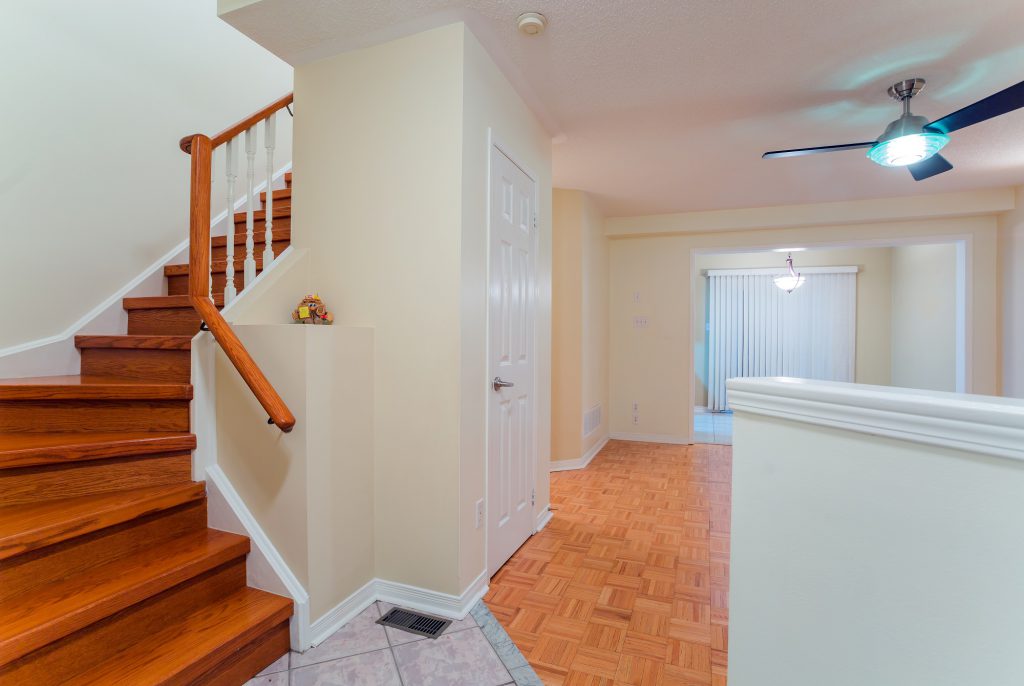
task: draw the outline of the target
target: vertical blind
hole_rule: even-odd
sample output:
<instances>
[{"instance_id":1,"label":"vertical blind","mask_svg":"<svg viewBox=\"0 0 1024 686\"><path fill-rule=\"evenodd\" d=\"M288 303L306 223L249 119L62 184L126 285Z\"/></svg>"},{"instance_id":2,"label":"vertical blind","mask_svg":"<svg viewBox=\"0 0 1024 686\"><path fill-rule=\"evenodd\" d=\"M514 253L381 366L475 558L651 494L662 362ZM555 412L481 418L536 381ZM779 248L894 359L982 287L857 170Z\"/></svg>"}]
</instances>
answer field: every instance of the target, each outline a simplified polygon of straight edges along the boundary
<instances>
[{"instance_id":1,"label":"vertical blind","mask_svg":"<svg viewBox=\"0 0 1024 686\"><path fill-rule=\"evenodd\" d=\"M856 325L856 266L803 270L806 282L790 294L774 285L773 278L779 273L769 270L712 270L708 272L708 407L713 411L727 410L726 379L737 377L783 376L838 381L854 381Z\"/></svg>"}]
</instances>

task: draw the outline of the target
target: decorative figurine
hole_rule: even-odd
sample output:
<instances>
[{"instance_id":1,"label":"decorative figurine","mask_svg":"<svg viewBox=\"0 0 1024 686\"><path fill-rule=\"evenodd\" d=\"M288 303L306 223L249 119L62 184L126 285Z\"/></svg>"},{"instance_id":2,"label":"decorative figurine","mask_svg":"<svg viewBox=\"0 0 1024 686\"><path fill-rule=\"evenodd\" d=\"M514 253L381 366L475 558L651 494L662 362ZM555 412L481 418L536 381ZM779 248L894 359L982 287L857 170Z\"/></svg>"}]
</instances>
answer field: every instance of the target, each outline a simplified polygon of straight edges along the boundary
<instances>
[{"instance_id":1,"label":"decorative figurine","mask_svg":"<svg viewBox=\"0 0 1024 686\"><path fill-rule=\"evenodd\" d=\"M293 312L292 317L293 321L300 324L329 325L333 323L333 314L329 313L324 304L317 294L309 294L303 298Z\"/></svg>"}]
</instances>

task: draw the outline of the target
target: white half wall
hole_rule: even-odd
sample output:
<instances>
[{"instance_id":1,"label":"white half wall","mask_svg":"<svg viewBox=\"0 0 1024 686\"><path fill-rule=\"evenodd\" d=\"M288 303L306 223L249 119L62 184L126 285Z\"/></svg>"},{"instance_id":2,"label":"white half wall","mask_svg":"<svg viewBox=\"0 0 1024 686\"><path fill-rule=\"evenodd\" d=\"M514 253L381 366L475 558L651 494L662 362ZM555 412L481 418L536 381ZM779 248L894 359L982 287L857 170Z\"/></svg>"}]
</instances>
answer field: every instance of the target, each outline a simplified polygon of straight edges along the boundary
<instances>
[{"instance_id":1,"label":"white half wall","mask_svg":"<svg viewBox=\"0 0 1024 686\"><path fill-rule=\"evenodd\" d=\"M818 382L738 379L729 384L734 420L729 649L729 683L733 686L852 686L903 684L1002 686L1019 683L1024 670L1020 639L1024 634L1024 588L1019 581L1024 562L1024 520L1020 505L1024 484L1024 400Z\"/></svg>"}]
</instances>

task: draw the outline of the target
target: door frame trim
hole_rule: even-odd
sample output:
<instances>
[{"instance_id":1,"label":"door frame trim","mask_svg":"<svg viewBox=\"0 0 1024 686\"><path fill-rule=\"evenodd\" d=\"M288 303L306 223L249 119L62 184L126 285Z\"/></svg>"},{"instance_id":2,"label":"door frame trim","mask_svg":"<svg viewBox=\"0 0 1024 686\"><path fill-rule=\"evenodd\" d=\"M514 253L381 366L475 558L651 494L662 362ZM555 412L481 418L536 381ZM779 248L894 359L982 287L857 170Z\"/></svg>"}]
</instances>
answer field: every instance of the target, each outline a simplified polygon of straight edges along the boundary
<instances>
[{"instance_id":1,"label":"door frame trim","mask_svg":"<svg viewBox=\"0 0 1024 686\"><path fill-rule=\"evenodd\" d=\"M490 392L488 384L490 377L491 331L491 302L489 294L492 274L491 268L492 230L492 184L493 180L492 153L495 149L507 158L533 182L533 205L535 217L539 217L539 201L540 197L539 176L515 154L495 132L490 125L487 130L486 231L486 249L485 253L487 294L485 312L485 375L480 379L485 411L484 442L485 446L484 463L484 567L488 580L499 570L490 570L490 443ZM540 419L538 402L533 403L533 447L530 458L530 472L533 476L532 492L536 494L537 468L540 444L537 428ZM532 234L534 271L531 286L535 306L539 299L539 288L536 268L539 256L539 219L535 224ZM535 307L533 316L532 341L534 355L533 386L535 394L539 384L539 369L536 363L538 344L537 312ZM536 505L533 501L530 515L532 534L537 532Z\"/></svg>"}]
</instances>

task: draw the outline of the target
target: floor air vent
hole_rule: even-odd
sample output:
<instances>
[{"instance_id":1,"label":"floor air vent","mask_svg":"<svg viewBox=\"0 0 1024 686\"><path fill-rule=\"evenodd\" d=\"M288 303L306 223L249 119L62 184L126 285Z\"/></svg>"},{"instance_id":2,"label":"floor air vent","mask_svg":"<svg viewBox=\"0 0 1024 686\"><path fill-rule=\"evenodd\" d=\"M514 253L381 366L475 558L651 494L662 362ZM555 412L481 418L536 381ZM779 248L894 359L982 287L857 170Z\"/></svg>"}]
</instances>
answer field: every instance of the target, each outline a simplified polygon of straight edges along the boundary
<instances>
[{"instance_id":1,"label":"floor air vent","mask_svg":"<svg viewBox=\"0 0 1024 686\"><path fill-rule=\"evenodd\" d=\"M389 611L376 622L381 625L393 627L401 630L435 639L439 637L447 627L451 624L451 620L438 618L395 607Z\"/></svg>"}]
</instances>

